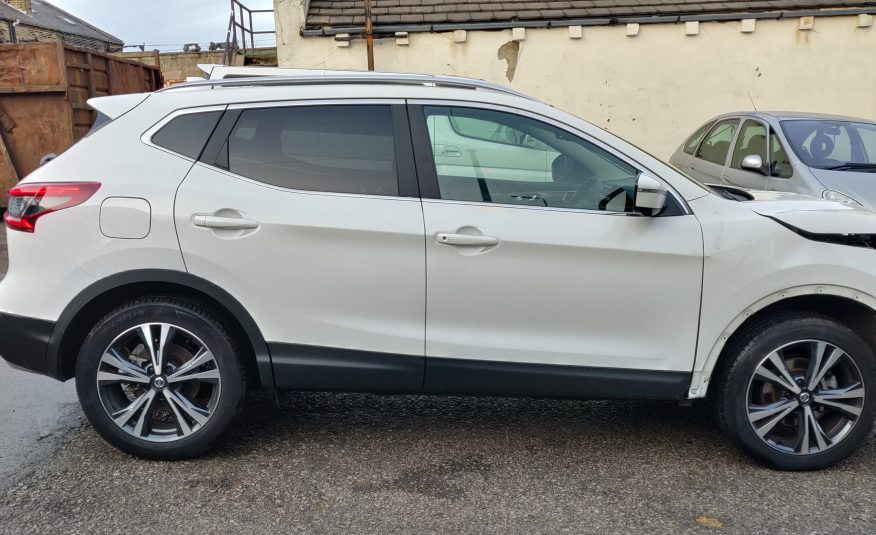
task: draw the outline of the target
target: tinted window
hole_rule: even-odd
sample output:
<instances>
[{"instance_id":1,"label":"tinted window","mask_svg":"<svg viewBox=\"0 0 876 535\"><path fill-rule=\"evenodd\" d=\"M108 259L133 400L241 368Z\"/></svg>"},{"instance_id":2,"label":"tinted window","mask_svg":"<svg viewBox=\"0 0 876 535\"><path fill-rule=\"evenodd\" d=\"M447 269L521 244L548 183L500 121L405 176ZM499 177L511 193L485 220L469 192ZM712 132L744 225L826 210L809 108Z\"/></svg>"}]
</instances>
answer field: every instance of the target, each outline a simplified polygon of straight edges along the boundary
<instances>
[{"instance_id":1,"label":"tinted window","mask_svg":"<svg viewBox=\"0 0 876 535\"><path fill-rule=\"evenodd\" d=\"M460 107L424 107L441 199L535 206L617 211L632 211L637 170L612 154L563 130L529 118L508 113Z\"/></svg>"},{"instance_id":2,"label":"tinted window","mask_svg":"<svg viewBox=\"0 0 876 535\"><path fill-rule=\"evenodd\" d=\"M182 115L173 119L152 137L152 142L156 145L193 159L197 159L214 129L222 113L220 110L212 112L196 113Z\"/></svg>"},{"instance_id":3,"label":"tinted window","mask_svg":"<svg viewBox=\"0 0 876 535\"><path fill-rule=\"evenodd\" d=\"M712 123L707 123L694 132L691 136L685 143L683 150L686 153L692 155L696 149L697 146L705 135Z\"/></svg>"},{"instance_id":4,"label":"tinted window","mask_svg":"<svg viewBox=\"0 0 876 535\"><path fill-rule=\"evenodd\" d=\"M757 155L761 157L763 161L767 161L767 131L765 126L761 123L757 121L748 119L744 122L735 144L733 155L731 159L731 167L738 169L742 169L741 163L744 157L751 155Z\"/></svg>"},{"instance_id":5,"label":"tinted window","mask_svg":"<svg viewBox=\"0 0 876 535\"><path fill-rule=\"evenodd\" d=\"M228 167L230 171L262 182L291 189L394 196L398 194L398 189L391 107L376 105L299 106L282 108L266 108L247 110L242 113L229 138L228 145Z\"/></svg>"},{"instance_id":6,"label":"tinted window","mask_svg":"<svg viewBox=\"0 0 876 535\"><path fill-rule=\"evenodd\" d=\"M739 123L739 119L729 119L718 122L708 133L696 153L696 157L714 163L721 165L725 164L731 141Z\"/></svg>"}]
</instances>

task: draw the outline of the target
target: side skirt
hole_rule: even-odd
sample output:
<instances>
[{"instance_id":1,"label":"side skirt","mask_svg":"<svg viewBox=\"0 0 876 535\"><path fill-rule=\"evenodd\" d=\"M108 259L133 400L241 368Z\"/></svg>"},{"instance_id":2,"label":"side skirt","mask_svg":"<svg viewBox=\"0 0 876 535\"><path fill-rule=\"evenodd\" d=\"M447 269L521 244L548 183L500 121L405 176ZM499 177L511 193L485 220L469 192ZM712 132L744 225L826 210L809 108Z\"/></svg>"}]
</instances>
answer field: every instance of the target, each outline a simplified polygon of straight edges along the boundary
<instances>
[{"instance_id":1,"label":"side skirt","mask_svg":"<svg viewBox=\"0 0 876 535\"><path fill-rule=\"evenodd\" d=\"M278 343L269 343L277 386L283 389L399 393L454 394L609 399L645 398L652 399L685 399L693 374L686 372L639 370L460 359L438 358Z\"/></svg>"}]
</instances>

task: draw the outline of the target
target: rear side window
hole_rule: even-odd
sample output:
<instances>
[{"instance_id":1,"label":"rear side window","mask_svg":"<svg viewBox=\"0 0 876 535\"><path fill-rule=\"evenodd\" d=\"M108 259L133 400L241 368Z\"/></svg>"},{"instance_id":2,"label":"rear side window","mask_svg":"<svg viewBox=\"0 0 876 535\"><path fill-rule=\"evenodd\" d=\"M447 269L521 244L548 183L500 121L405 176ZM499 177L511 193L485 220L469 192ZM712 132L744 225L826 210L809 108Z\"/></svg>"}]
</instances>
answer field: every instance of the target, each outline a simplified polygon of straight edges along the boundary
<instances>
[{"instance_id":1,"label":"rear side window","mask_svg":"<svg viewBox=\"0 0 876 535\"><path fill-rule=\"evenodd\" d=\"M711 122L704 125L694 132L686 142L683 148L683 152L692 155L712 124Z\"/></svg>"},{"instance_id":2,"label":"rear side window","mask_svg":"<svg viewBox=\"0 0 876 535\"><path fill-rule=\"evenodd\" d=\"M211 112L193 113L179 116L173 119L152 137L152 143L156 145L193 159L197 159L214 129L222 113L220 110Z\"/></svg>"},{"instance_id":3,"label":"rear side window","mask_svg":"<svg viewBox=\"0 0 876 535\"><path fill-rule=\"evenodd\" d=\"M716 123L706 136L696 153L696 157L722 166L725 164L732 140L739 123L739 119L728 119Z\"/></svg>"},{"instance_id":4,"label":"rear side window","mask_svg":"<svg viewBox=\"0 0 876 535\"><path fill-rule=\"evenodd\" d=\"M280 108L263 108L244 111L230 134L227 147L228 167L231 172L265 183L286 188L302 190L390 196L398 195L395 147L391 107L384 105L334 105L330 106L299 106Z\"/></svg>"}]
</instances>

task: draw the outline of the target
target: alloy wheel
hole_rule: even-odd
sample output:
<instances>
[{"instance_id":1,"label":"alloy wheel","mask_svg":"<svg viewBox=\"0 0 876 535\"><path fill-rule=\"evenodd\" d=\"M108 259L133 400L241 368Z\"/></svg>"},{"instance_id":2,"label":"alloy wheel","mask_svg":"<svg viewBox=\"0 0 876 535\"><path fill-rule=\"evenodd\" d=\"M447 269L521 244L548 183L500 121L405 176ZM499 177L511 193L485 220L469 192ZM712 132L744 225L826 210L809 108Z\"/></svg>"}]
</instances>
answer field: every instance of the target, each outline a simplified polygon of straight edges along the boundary
<instances>
[{"instance_id":1,"label":"alloy wheel","mask_svg":"<svg viewBox=\"0 0 876 535\"><path fill-rule=\"evenodd\" d=\"M122 333L104 351L97 369L97 385L99 397L106 413L121 429L140 439L156 442L168 442L188 437L206 425L215 412L221 392L221 375L218 363L210 349L196 336L181 327L165 323L144 323Z\"/></svg>"},{"instance_id":2,"label":"alloy wheel","mask_svg":"<svg viewBox=\"0 0 876 535\"><path fill-rule=\"evenodd\" d=\"M748 419L757 436L772 448L789 454L809 455L823 452L835 446L848 436L857 423L863 410L866 392L861 372L856 364L843 349L823 340L800 340L785 345L768 354L757 366L751 378L746 399Z\"/></svg>"}]
</instances>

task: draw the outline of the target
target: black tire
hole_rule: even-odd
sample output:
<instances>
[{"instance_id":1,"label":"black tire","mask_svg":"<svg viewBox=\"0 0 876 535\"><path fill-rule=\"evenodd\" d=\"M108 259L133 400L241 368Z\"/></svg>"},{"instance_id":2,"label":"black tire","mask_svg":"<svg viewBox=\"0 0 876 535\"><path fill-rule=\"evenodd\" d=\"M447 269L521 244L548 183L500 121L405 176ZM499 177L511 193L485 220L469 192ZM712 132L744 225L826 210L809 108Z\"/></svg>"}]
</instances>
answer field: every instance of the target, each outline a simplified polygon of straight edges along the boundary
<instances>
[{"instance_id":1,"label":"black tire","mask_svg":"<svg viewBox=\"0 0 876 535\"><path fill-rule=\"evenodd\" d=\"M747 453L764 465L781 470L817 470L831 466L847 458L859 448L871 430L876 412L876 357L871 347L851 329L828 317L806 312L787 312L765 318L746 328L727 348L727 359L717 372L716 379L710 398L721 428ZM757 380L765 384L761 376L755 379L755 372L768 356L780 348L789 347L793 349L795 344L815 344L811 340L824 341L842 350L859 370L865 394L862 400L855 400L860 406L860 414L851 427L836 443L822 450L811 446L815 434L803 434L810 424L800 428L806 417L801 404L800 415L791 414L786 418L796 418L797 432L807 438L805 451L802 445L805 440L801 437L794 451L785 451L761 438L755 429L756 424L749 421L749 402ZM783 396L790 401L800 403L802 393L808 392L808 375L801 381L797 375L797 387L804 390L796 395L786 390ZM817 409L814 399L817 388L812 394L811 410ZM856 368L849 363L844 362L850 371ZM789 420L779 420L781 426Z\"/></svg>"},{"instance_id":2,"label":"black tire","mask_svg":"<svg viewBox=\"0 0 876 535\"><path fill-rule=\"evenodd\" d=\"M194 303L181 298L157 296L138 299L121 306L101 319L88 334L80 350L76 364L76 381L77 393L85 415L98 434L113 446L131 455L154 460L176 460L194 457L206 451L226 429L236 414L245 390L245 372L235 344L223 326L207 312ZM119 367L102 360L105 351L131 332L139 333L142 325L151 325L148 332L160 332L162 324L175 326L172 332L183 340L166 343L167 353L185 354L184 344L197 340L213 357L205 364L186 373L200 373L205 369L217 376L205 381L170 384L170 356L165 369L155 374L152 364L134 370L152 370L147 376L150 382L143 384L129 384L120 380L109 386L105 380L98 381L98 372L123 373ZM148 404L151 409L143 427L149 431L135 434L116 423L110 415L109 400L118 399L123 404L151 390L155 401ZM210 413L204 423L182 417L185 423L179 424L180 414L186 414L180 404L171 403L172 389L180 392L193 383L197 393L206 388L211 397ZM176 435L165 429L168 434L165 441L140 437L151 435L153 427L159 428L158 417L164 417L164 425L178 430ZM156 383L158 375L163 375L165 388L157 388ZM158 338L154 337L154 346L158 347ZM189 435L181 431L186 425ZM140 389L130 394L132 387Z\"/></svg>"}]
</instances>

